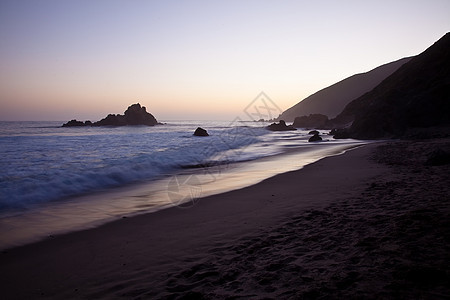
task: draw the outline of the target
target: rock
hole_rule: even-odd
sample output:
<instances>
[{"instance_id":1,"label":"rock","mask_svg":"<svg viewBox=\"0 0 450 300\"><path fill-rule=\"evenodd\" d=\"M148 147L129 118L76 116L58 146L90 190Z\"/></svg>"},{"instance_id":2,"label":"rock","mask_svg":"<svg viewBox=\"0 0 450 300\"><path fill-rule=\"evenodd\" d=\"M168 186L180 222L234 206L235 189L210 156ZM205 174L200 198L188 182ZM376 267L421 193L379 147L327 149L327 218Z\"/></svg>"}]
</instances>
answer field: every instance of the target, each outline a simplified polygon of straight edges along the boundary
<instances>
[{"instance_id":1,"label":"rock","mask_svg":"<svg viewBox=\"0 0 450 300\"><path fill-rule=\"evenodd\" d=\"M64 127L89 126L115 126L138 125L142 125L153 126L159 124L153 115L147 112L145 107L138 103L130 106L128 108L124 113L124 115L116 114L110 114L105 118L97 122L85 121L84 123L76 120L72 120L62 125Z\"/></svg>"},{"instance_id":2,"label":"rock","mask_svg":"<svg viewBox=\"0 0 450 300\"><path fill-rule=\"evenodd\" d=\"M291 125L287 126L284 120L280 120L278 124L277 123L273 123L266 127L266 129L273 131L284 131L297 130Z\"/></svg>"},{"instance_id":3,"label":"rock","mask_svg":"<svg viewBox=\"0 0 450 300\"><path fill-rule=\"evenodd\" d=\"M157 124L158 123L154 116L146 111L146 107L142 106L138 103L132 105L128 107L124 114L127 125L144 125L153 126Z\"/></svg>"},{"instance_id":4,"label":"rock","mask_svg":"<svg viewBox=\"0 0 450 300\"><path fill-rule=\"evenodd\" d=\"M345 139L350 138L350 134L348 129L344 128L340 129L335 129L331 130L329 134L333 136L334 139Z\"/></svg>"},{"instance_id":5,"label":"rock","mask_svg":"<svg viewBox=\"0 0 450 300\"><path fill-rule=\"evenodd\" d=\"M313 135L318 135L319 133L319 131L315 130L310 131L308 134Z\"/></svg>"},{"instance_id":6,"label":"rock","mask_svg":"<svg viewBox=\"0 0 450 300\"><path fill-rule=\"evenodd\" d=\"M62 125L62 127L79 127L86 126L86 124L81 121L78 121L74 119Z\"/></svg>"},{"instance_id":7,"label":"rock","mask_svg":"<svg viewBox=\"0 0 450 300\"><path fill-rule=\"evenodd\" d=\"M124 113L124 115L116 114L110 114L105 118L93 124L95 126L114 126L137 125L141 125L154 126L158 123L154 116L146 111L146 108L138 103L130 106L127 109Z\"/></svg>"},{"instance_id":8,"label":"rock","mask_svg":"<svg viewBox=\"0 0 450 300\"><path fill-rule=\"evenodd\" d=\"M329 120L327 116L322 114L309 114L311 115L307 116L296 117L292 126L296 128L324 128Z\"/></svg>"},{"instance_id":9,"label":"rock","mask_svg":"<svg viewBox=\"0 0 450 300\"><path fill-rule=\"evenodd\" d=\"M308 142L313 142L322 141L322 138L318 135L320 134L315 134L309 138Z\"/></svg>"},{"instance_id":10,"label":"rock","mask_svg":"<svg viewBox=\"0 0 450 300\"><path fill-rule=\"evenodd\" d=\"M204 129L200 127L198 127L195 131L193 135L196 136L209 136L208 132Z\"/></svg>"},{"instance_id":11,"label":"rock","mask_svg":"<svg viewBox=\"0 0 450 300\"><path fill-rule=\"evenodd\" d=\"M125 120L124 116L121 115L109 114L107 117L101 120L94 123L93 125L96 126L123 126L127 125Z\"/></svg>"}]
</instances>

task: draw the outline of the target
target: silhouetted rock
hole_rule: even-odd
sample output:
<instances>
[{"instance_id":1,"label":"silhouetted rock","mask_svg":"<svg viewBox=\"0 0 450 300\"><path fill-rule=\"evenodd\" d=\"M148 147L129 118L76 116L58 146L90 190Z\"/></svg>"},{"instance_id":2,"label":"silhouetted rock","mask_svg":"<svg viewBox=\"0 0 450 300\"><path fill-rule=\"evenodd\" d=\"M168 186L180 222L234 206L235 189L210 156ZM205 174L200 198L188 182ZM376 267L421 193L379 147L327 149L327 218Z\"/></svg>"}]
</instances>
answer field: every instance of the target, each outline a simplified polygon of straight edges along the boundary
<instances>
[{"instance_id":1,"label":"silhouetted rock","mask_svg":"<svg viewBox=\"0 0 450 300\"><path fill-rule=\"evenodd\" d=\"M80 122L82 121L72 120L62 125L64 127L89 126L114 126L137 125L142 125L153 126L161 123L158 123L154 116L146 111L146 108L137 103L130 106L128 108L123 115L117 114L110 114L105 118L97 122L93 123L90 121Z\"/></svg>"},{"instance_id":2,"label":"silhouetted rock","mask_svg":"<svg viewBox=\"0 0 450 300\"><path fill-rule=\"evenodd\" d=\"M311 115L307 116L296 117L292 126L298 128L324 128L326 125L328 121L328 117L326 115L318 114L309 114Z\"/></svg>"},{"instance_id":3,"label":"silhouetted rock","mask_svg":"<svg viewBox=\"0 0 450 300\"><path fill-rule=\"evenodd\" d=\"M313 142L322 141L322 138L318 135L320 134L316 134L312 136L311 136L308 141L309 142Z\"/></svg>"},{"instance_id":4,"label":"silhouetted rock","mask_svg":"<svg viewBox=\"0 0 450 300\"><path fill-rule=\"evenodd\" d=\"M329 134L333 136L334 139L345 139L350 138L350 134L348 129L346 128L343 128L339 129L332 129Z\"/></svg>"},{"instance_id":5,"label":"silhouetted rock","mask_svg":"<svg viewBox=\"0 0 450 300\"><path fill-rule=\"evenodd\" d=\"M273 123L269 125L266 127L268 130L275 131L284 131L297 130L291 125L286 125L285 121L284 120L280 120L279 123Z\"/></svg>"},{"instance_id":6,"label":"silhouetted rock","mask_svg":"<svg viewBox=\"0 0 450 300\"><path fill-rule=\"evenodd\" d=\"M93 124L95 126L114 126L137 125L141 125L154 126L158 123L154 116L146 111L146 108L137 103L130 106L128 108L123 115L117 114L110 114L105 118Z\"/></svg>"},{"instance_id":7,"label":"silhouetted rock","mask_svg":"<svg viewBox=\"0 0 450 300\"><path fill-rule=\"evenodd\" d=\"M198 127L195 131L193 135L196 136L209 136L208 132L204 129L200 127Z\"/></svg>"},{"instance_id":8,"label":"silhouetted rock","mask_svg":"<svg viewBox=\"0 0 450 300\"><path fill-rule=\"evenodd\" d=\"M79 127L86 126L86 124L81 121L78 121L74 119L62 125L62 127Z\"/></svg>"},{"instance_id":9,"label":"silhouetted rock","mask_svg":"<svg viewBox=\"0 0 450 300\"><path fill-rule=\"evenodd\" d=\"M124 117L121 115L109 114L108 116L101 120L94 123L94 126L125 126L126 124Z\"/></svg>"},{"instance_id":10,"label":"silhouetted rock","mask_svg":"<svg viewBox=\"0 0 450 300\"><path fill-rule=\"evenodd\" d=\"M320 131L314 130L310 131L308 134L312 135L316 135L317 134L318 136L319 132Z\"/></svg>"},{"instance_id":11,"label":"silhouetted rock","mask_svg":"<svg viewBox=\"0 0 450 300\"><path fill-rule=\"evenodd\" d=\"M153 126L157 124L158 123L154 116L146 111L146 107L142 106L138 103L139 104L134 104L129 107L128 108L125 112L124 115L127 125L144 125Z\"/></svg>"}]
</instances>

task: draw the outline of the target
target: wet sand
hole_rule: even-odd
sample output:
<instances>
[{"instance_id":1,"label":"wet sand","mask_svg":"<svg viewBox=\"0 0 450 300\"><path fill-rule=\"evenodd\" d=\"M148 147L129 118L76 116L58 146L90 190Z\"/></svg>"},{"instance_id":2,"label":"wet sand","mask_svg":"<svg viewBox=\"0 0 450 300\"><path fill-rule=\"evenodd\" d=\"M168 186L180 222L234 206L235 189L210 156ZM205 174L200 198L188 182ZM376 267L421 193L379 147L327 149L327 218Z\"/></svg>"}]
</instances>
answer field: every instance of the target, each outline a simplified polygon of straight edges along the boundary
<instances>
[{"instance_id":1,"label":"wet sand","mask_svg":"<svg viewBox=\"0 0 450 300\"><path fill-rule=\"evenodd\" d=\"M4 299L67 298L107 299L116 298L151 299L166 298L216 299L237 298L253 299L270 298L276 299L365 298L445 299L449 297L450 225L450 165L431 166L424 163L436 148L450 150L450 140L437 140L389 142L365 145L339 156L325 158L300 170L277 175L253 186L196 200L189 209L172 208L154 213L127 218L92 229L54 237L41 242L4 251L0 255L0 284Z\"/></svg>"},{"instance_id":2,"label":"wet sand","mask_svg":"<svg viewBox=\"0 0 450 300\"><path fill-rule=\"evenodd\" d=\"M308 145L303 145L279 154L250 161L220 164L207 167L188 169L154 180L132 184L66 199L41 204L28 210L4 212L0 216L0 250L11 248L40 241L48 237L93 228L126 217L153 212L175 206L186 208L196 204L197 199L234 190L253 185L278 174L300 169L304 166L325 157L341 154L366 142L355 141L336 143L316 143Z\"/></svg>"}]
</instances>

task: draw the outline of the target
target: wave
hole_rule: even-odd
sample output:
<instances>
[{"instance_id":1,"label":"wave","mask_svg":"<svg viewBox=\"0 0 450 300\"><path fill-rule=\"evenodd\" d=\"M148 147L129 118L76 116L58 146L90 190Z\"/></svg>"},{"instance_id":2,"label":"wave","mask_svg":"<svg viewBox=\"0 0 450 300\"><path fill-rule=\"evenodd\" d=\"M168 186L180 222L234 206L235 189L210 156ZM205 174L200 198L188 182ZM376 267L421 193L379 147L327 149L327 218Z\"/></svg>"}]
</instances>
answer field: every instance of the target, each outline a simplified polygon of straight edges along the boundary
<instances>
[{"instance_id":1,"label":"wave","mask_svg":"<svg viewBox=\"0 0 450 300\"><path fill-rule=\"evenodd\" d=\"M4 136L0 138L1 155L0 166L4 171L0 176L0 210L26 208L39 203L53 201L141 181L151 180L172 174L185 166L218 164L253 159L275 152L253 147L262 141L262 137L268 133L264 128L241 126L230 127L218 126L208 128L209 137L195 137L187 133L186 123L178 126L151 128L92 129L88 132L76 130L46 127L42 126L36 127L36 132L41 132L43 127L48 130L47 134Z\"/></svg>"}]
</instances>

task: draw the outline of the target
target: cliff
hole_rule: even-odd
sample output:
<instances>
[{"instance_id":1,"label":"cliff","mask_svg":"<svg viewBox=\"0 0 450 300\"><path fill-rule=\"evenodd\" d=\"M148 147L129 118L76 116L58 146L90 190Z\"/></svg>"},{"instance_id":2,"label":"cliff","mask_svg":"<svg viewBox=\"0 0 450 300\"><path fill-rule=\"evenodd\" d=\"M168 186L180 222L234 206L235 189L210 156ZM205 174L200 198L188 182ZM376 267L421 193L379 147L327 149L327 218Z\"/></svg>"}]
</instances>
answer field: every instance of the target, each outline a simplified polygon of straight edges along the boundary
<instances>
[{"instance_id":1,"label":"cliff","mask_svg":"<svg viewBox=\"0 0 450 300\"><path fill-rule=\"evenodd\" d=\"M313 114L322 114L332 118L336 117L344 108L348 103L373 89L386 78L411 59L411 57L407 57L378 67L368 72L354 75L343 80L319 91L301 101L292 107L283 112L277 119L291 122L297 117Z\"/></svg>"},{"instance_id":2,"label":"cliff","mask_svg":"<svg viewBox=\"0 0 450 300\"><path fill-rule=\"evenodd\" d=\"M409 130L434 126L445 126L450 125L450 33L448 33L426 50L406 63L372 90L348 104L345 108L336 118L330 121L334 127L345 126L345 124L351 124L348 132L351 137L362 139L371 139L395 137L401 137Z\"/></svg>"}]
</instances>

